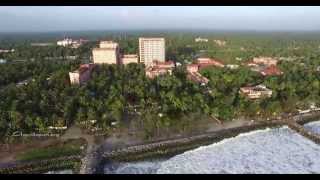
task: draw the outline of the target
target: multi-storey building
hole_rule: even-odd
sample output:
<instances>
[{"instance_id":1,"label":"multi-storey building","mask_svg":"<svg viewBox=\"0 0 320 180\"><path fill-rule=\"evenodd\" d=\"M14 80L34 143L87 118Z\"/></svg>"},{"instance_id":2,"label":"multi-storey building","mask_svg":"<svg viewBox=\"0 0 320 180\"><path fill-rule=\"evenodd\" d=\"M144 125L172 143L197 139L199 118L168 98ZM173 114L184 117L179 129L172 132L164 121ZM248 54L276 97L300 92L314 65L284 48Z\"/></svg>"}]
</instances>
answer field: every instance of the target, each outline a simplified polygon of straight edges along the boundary
<instances>
[{"instance_id":1,"label":"multi-storey building","mask_svg":"<svg viewBox=\"0 0 320 180\"><path fill-rule=\"evenodd\" d=\"M126 54L128 55L123 55L121 59L121 64L126 64L124 65L131 63L137 63L139 62L138 57L138 55L134 54Z\"/></svg>"},{"instance_id":2,"label":"multi-storey building","mask_svg":"<svg viewBox=\"0 0 320 180\"><path fill-rule=\"evenodd\" d=\"M165 62L154 61L151 65L146 68L146 76L149 78L155 78L157 76L165 74L172 74L172 70L175 66L173 61L169 61Z\"/></svg>"},{"instance_id":3,"label":"multi-storey building","mask_svg":"<svg viewBox=\"0 0 320 180\"><path fill-rule=\"evenodd\" d=\"M80 65L79 69L75 70L77 71L69 72L70 83L73 84L78 84L80 85L86 82L90 79L91 72L94 67L94 64L90 63L92 64L84 64Z\"/></svg>"},{"instance_id":4,"label":"multi-storey building","mask_svg":"<svg viewBox=\"0 0 320 180\"><path fill-rule=\"evenodd\" d=\"M92 52L93 56L93 62L96 64L120 64L119 51L119 44L111 41L101 41L100 44L99 48L94 48Z\"/></svg>"},{"instance_id":5,"label":"multi-storey building","mask_svg":"<svg viewBox=\"0 0 320 180\"><path fill-rule=\"evenodd\" d=\"M163 38L139 38L139 50L140 62L145 64L147 66L151 66L154 60L161 62L164 62L165 60L165 39Z\"/></svg>"}]
</instances>

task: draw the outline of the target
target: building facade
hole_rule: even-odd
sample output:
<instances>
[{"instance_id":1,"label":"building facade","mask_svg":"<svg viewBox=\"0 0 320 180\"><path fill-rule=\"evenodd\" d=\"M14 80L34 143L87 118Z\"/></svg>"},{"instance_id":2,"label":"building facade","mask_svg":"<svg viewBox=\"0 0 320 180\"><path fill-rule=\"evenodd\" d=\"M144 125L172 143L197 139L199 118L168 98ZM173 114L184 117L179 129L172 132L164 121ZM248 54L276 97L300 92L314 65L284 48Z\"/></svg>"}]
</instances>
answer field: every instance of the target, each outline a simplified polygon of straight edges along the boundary
<instances>
[{"instance_id":1,"label":"building facade","mask_svg":"<svg viewBox=\"0 0 320 180\"><path fill-rule=\"evenodd\" d=\"M120 61L121 63L122 64L126 64L124 65L131 63L139 63L138 55L134 54L125 54L127 55L123 55Z\"/></svg>"},{"instance_id":2,"label":"building facade","mask_svg":"<svg viewBox=\"0 0 320 180\"><path fill-rule=\"evenodd\" d=\"M197 64L190 64L186 66L187 72L187 78L192 81L196 82L202 85L204 85L208 84L209 80L205 77L201 75L198 71L199 71L199 65Z\"/></svg>"},{"instance_id":3,"label":"building facade","mask_svg":"<svg viewBox=\"0 0 320 180\"><path fill-rule=\"evenodd\" d=\"M84 64L80 65L79 69L75 70L77 71L69 72L70 83L73 84L77 84L81 85L89 80L90 80L90 76L93 68L94 68L94 64L90 63L92 64Z\"/></svg>"},{"instance_id":4,"label":"building facade","mask_svg":"<svg viewBox=\"0 0 320 180\"><path fill-rule=\"evenodd\" d=\"M139 50L140 62L145 64L147 66L151 66L154 60L161 62L164 62L165 60L165 39L163 38L139 38Z\"/></svg>"},{"instance_id":5,"label":"building facade","mask_svg":"<svg viewBox=\"0 0 320 180\"><path fill-rule=\"evenodd\" d=\"M255 63L259 64L263 64L267 66L276 65L277 65L278 61L279 60L269 57L256 57L251 60Z\"/></svg>"},{"instance_id":6,"label":"building facade","mask_svg":"<svg viewBox=\"0 0 320 180\"><path fill-rule=\"evenodd\" d=\"M208 58L198 58L196 62L199 66L200 69L203 68L211 66L222 67L226 66L219 60Z\"/></svg>"},{"instance_id":7,"label":"building facade","mask_svg":"<svg viewBox=\"0 0 320 180\"><path fill-rule=\"evenodd\" d=\"M249 98L250 99L257 99L265 97L271 97L272 95L272 90L268 89L266 86L262 85L256 85L258 86L250 87L241 87L240 89L240 93Z\"/></svg>"},{"instance_id":8,"label":"building facade","mask_svg":"<svg viewBox=\"0 0 320 180\"><path fill-rule=\"evenodd\" d=\"M94 48L92 52L94 65L95 64L120 64L119 51L119 44L111 41L101 41L99 47L100 48Z\"/></svg>"},{"instance_id":9,"label":"building facade","mask_svg":"<svg viewBox=\"0 0 320 180\"><path fill-rule=\"evenodd\" d=\"M72 45L73 41L73 40L69 38L65 38L65 39L58 41L57 40L57 45L60 46L66 47L67 46Z\"/></svg>"},{"instance_id":10,"label":"building facade","mask_svg":"<svg viewBox=\"0 0 320 180\"><path fill-rule=\"evenodd\" d=\"M149 66L147 67L145 72L147 77L152 79L153 78L160 75L167 74L171 75L172 73L172 71L175 66L173 61L161 62L157 61L153 61L153 63Z\"/></svg>"}]
</instances>

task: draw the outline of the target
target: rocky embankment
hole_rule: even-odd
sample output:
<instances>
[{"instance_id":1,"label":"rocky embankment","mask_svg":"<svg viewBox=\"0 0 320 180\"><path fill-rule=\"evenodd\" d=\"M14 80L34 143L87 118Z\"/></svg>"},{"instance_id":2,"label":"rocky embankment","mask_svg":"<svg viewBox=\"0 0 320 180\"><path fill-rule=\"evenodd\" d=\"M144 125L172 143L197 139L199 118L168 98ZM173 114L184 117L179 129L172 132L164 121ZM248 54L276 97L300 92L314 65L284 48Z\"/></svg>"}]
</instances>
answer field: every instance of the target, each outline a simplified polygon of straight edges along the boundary
<instances>
[{"instance_id":1,"label":"rocky embankment","mask_svg":"<svg viewBox=\"0 0 320 180\"><path fill-rule=\"evenodd\" d=\"M206 145L228 138L236 136L241 133L248 132L254 130L284 125L284 123L280 121L269 121L267 122L254 123L251 125L247 125L239 127L226 129L214 132L202 134L200 135L189 137L164 141L147 144L133 146L116 150L108 151L104 152L103 157L104 160L130 161L165 155L172 155L191 149L198 147L202 145Z\"/></svg>"},{"instance_id":2,"label":"rocky embankment","mask_svg":"<svg viewBox=\"0 0 320 180\"><path fill-rule=\"evenodd\" d=\"M56 158L52 159L35 161L29 162L17 162L4 165L3 164L1 168L0 166L0 174L19 174L40 173L44 173L48 171L56 170L71 169L77 170L80 164L81 155L76 155L74 156L69 156Z\"/></svg>"},{"instance_id":3,"label":"rocky embankment","mask_svg":"<svg viewBox=\"0 0 320 180\"><path fill-rule=\"evenodd\" d=\"M102 156L103 159L101 163L105 163L112 160L121 161L131 161L144 159L151 158L158 156L168 156L177 154L200 146L207 145L212 143L217 142L223 139L237 136L238 134L260 129L275 127L286 125L302 135L313 141L317 143L320 142L320 137L306 130L302 125L303 124L316 120L320 117L320 112L313 112L307 114L294 116L289 118L285 120L273 120L261 122L252 123L251 125L248 125L220 130L215 132L207 133L195 136L184 138L169 140L147 144L138 145L104 152Z\"/></svg>"}]
</instances>

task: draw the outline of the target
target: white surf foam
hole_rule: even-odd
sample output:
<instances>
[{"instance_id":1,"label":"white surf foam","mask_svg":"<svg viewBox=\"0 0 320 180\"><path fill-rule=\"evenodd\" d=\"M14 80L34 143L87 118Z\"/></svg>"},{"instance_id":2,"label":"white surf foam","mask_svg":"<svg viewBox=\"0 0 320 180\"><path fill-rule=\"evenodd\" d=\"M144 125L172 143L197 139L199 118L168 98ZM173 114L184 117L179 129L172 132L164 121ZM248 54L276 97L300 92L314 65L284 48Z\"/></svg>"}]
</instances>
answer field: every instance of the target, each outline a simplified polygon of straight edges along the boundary
<instances>
[{"instance_id":1,"label":"white surf foam","mask_svg":"<svg viewBox=\"0 0 320 180\"><path fill-rule=\"evenodd\" d=\"M183 153L166 160L148 161L144 161L129 163L121 163L111 168L107 166L105 168L105 173L123 173L127 174L146 173L172 174L175 173L244 173L320 173L320 146L307 139L286 127L260 130L241 134L233 138L229 138L207 146L203 146L193 150L187 151ZM309 126L318 126L312 124Z\"/></svg>"}]
</instances>

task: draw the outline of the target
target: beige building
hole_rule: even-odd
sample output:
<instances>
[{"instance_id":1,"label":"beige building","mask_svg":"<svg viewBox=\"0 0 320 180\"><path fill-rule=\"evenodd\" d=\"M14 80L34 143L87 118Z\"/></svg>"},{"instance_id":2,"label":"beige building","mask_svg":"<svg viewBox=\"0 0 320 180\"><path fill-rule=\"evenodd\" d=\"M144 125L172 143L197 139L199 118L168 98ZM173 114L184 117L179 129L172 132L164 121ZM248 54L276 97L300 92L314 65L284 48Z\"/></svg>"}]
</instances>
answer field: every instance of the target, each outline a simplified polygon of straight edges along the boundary
<instances>
[{"instance_id":1,"label":"beige building","mask_svg":"<svg viewBox=\"0 0 320 180\"><path fill-rule=\"evenodd\" d=\"M163 38L139 38L139 48L140 62L145 64L147 66L151 66L154 60L161 62L165 62L165 39Z\"/></svg>"},{"instance_id":2,"label":"beige building","mask_svg":"<svg viewBox=\"0 0 320 180\"><path fill-rule=\"evenodd\" d=\"M150 67L149 65L146 69L146 76L151 79L156 77L157 76L167 74L171 75L172 73L173 68L175 67L174 62L170 61L164 62L154 61Z\"/></svg>"},{"instance_id":3,"label":"beige building","mask_svg":"<svg viewBox=\"0 0 320 180\"><path fill-rule=\"evenodd\" d=\"M195 42L208 42L208 39L204 38L201 38L199 37L195 39Z\"/></svg>"},{"instance_id":4,"label":"beige building","mask_svg":"<svg viewBox=\"0 0 320 180\"><path fill-rule=\"evenodd\" d=\"M272 90L268 89L266 86L262 85L256 85L258 86L250 87L241 87L240 89L240 93L244 95L250 99L258 99L264 97L271 97L272 95Z\"/></svg>"},{"instance_id":5,"label":"beige building","mask_svg":"<svg viewBox=\"0 0 320 180\"><path fill-rule=\"evenodd\" d=\"M93 60L94 64L120 64L119 53L119 44L111 41L101 41L99 47L100 48L94 48L92 52L93 56Z\"/></svg>"},{"instance_id":6,"label":"beige building","mask_svg":"<svg viewBox=\"0 0 320 180\"><path fill-rule=\"evenodd\" d=\"M278 61L278 60L271 57L255 57L254 59L253 57L253 62L259 64L263 64L269 66L273 65L277 65Z\"/></svg>"},{"instance_id":7,"label":"beige building","mask_svg":"<svg viewBox=\"0 0 320 180\"><path fill-rule=\"evenodd\" d=\"M128 55L123 55L121 59L121 64L126 64L124 65L131 63L137 63L139 62L138 57L138 55L134 54L126 54Z\"/></svg>"}]
</instances>

